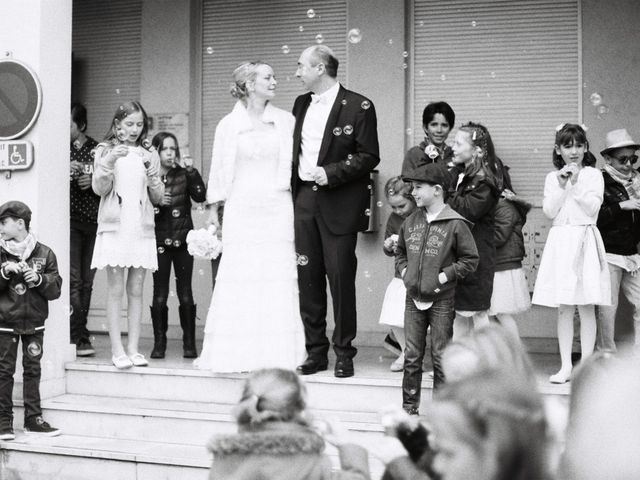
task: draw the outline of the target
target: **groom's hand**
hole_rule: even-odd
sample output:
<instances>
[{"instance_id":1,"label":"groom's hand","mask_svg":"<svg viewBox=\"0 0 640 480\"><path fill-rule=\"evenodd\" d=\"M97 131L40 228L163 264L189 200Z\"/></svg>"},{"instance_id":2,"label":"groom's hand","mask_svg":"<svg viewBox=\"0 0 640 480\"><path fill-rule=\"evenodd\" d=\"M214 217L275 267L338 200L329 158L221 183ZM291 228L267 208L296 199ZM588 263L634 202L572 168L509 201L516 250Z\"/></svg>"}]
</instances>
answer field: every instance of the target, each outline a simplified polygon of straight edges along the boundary
<instances>
[{"instance_id":1,"label":"groom's hand","mask_svg":"<svg viewBox=\"0 0 640 480\"><path fill-rule=\"evenodd\" d=\"M322 186L328 185L328 178L326 172L323 167L316 167L311 173L315 182L319 185Z\"/></svg>"}]
</instances>

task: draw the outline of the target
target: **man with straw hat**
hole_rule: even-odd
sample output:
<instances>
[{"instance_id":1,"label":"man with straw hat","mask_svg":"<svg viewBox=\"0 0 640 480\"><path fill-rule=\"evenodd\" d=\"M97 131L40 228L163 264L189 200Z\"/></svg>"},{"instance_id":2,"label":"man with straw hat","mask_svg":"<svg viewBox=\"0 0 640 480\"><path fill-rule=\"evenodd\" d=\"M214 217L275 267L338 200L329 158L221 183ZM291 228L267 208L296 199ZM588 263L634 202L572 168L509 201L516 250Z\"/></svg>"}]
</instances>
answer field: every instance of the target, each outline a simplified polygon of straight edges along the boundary
<instances>
[{"instance_id":1,"label":"man with straw hat","mask_svg":"<svg viewBox=\"0 0 640 480\"><path fill-rule=\"evenodd\" d=\"M640 346L640 255L638 249L640 238L640 173L634 168L639 157L636 153L640 145L632 139L626 129L617 129L607 133L605 147L601 152L605 162L603 173L605 187L604 196L597 222L605 247L607 260L610 272L612 300L611 306L601 306L598 318L598 330L597 345L599 350L615 351L614 331L620 288L631 304L635 328L635 344Z\"/></svg>"}]
</instances>

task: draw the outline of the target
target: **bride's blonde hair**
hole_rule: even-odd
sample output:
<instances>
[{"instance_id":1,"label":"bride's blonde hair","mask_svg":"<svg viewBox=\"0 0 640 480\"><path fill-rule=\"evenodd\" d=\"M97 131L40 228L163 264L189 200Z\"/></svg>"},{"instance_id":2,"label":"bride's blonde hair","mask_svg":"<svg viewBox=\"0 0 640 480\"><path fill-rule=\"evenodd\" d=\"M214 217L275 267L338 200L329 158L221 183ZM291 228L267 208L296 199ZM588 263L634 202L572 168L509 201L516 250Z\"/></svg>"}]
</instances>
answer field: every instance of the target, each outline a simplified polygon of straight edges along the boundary
<instances>
[{"instance_id":1,"label":"bride's blonde hair","mask_svg":"<svg viewBox=\"0 0 640 480\"><path fill-rule=\"evenodd\" d=\"M248 96L247 83L256 79L257 75L257 71L260 66L265 65L270 66L266 63L261 61L254 61L252 62L246 62L240 65L234 70L232 75L234 82L231 86L230 91L231 95L239 100L243 100Z\"/></svg>"}]
</instances>

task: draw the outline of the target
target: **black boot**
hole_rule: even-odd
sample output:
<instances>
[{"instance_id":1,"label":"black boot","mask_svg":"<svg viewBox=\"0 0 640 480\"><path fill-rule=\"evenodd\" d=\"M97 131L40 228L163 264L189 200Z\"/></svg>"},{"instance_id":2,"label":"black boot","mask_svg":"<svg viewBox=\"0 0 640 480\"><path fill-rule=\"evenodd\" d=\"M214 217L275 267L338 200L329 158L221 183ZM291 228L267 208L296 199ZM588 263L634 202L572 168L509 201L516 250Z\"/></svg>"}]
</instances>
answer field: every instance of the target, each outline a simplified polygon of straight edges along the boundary
<instances>
[{"instance_id":1,"label":"black boot","mask_svg":"<svg viewBox=\"0 0 640 480\"><path fill-rule=\"evenodd\" d=\"M197 353L195 339L195 329L196 307L195 305L187 304L179 305L179 311L180 323L183 330L183 358L197 358Z\"/></svg>"},{"instance_id":2,"label":"black boot","mask_svg":"<svg viewBox=\"0 0 640 480\"><path fill-rule=\"evenodd\" d=\"M149 358L160 359L165 357L166 346L167 344L167 339L166 335L168 327L168 308L165 304L165 306L150 307L154 336L154 346Z\"/></svg>"}]
</instances>

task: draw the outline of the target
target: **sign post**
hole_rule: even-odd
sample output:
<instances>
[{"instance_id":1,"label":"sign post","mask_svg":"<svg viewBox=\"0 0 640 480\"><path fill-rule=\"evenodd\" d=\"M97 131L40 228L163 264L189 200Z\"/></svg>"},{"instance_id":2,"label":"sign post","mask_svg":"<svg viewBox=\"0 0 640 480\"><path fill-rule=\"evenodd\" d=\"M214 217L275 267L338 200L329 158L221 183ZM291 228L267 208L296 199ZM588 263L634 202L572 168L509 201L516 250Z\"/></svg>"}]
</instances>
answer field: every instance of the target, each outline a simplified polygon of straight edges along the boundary
<instances>
[{"instance_id":1,"label":"sign post","mask_svg":"<svg viewBox=\"0 0 640 480\"><path fill-rule=\"evenodd\" d=\"M25 64L9 57L0 59L0 140L9 140L18 138L27 132L33 125L37 119L42 103L42 90L36 74Z\"/></svg>"}]
</instances>

